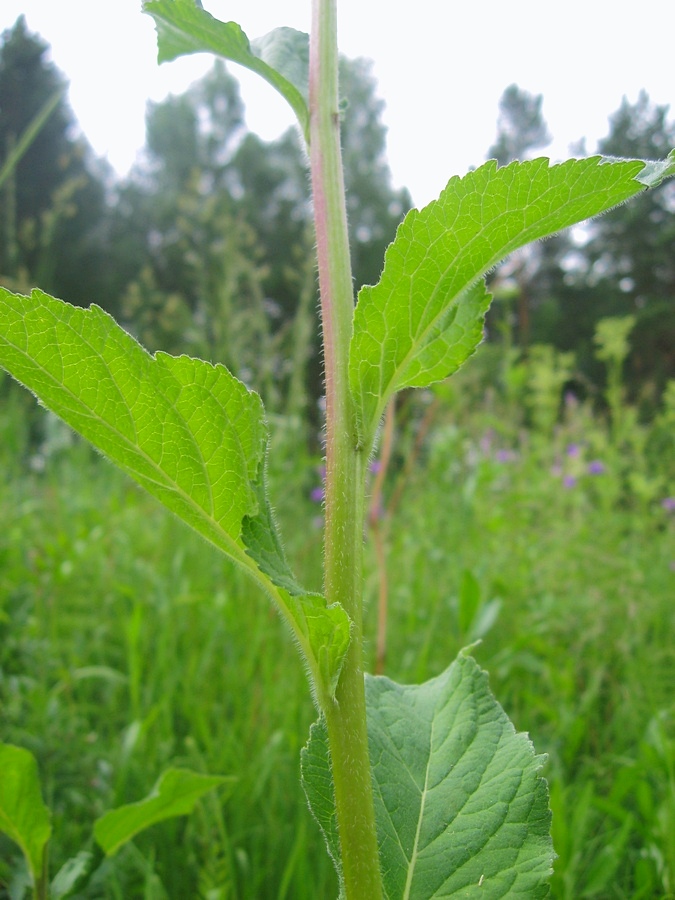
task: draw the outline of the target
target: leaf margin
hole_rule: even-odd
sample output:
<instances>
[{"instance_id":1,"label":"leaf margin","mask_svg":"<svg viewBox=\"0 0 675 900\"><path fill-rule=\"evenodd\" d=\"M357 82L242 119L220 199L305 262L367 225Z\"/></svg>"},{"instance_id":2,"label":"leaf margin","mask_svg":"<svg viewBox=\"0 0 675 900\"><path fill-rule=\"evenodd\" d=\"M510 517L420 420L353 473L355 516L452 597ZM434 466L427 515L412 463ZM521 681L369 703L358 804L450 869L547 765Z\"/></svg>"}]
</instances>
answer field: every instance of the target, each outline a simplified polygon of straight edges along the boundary
<instances>
[{"instance_id":1,"label":"leaf margin","mask_svg":"<svg viewBox=\"0 0 675 900\"><path fill-rule=\"evenodd\" d=\"M333 697L351 635L351 620L340 604L328 605L322 595L305 591L290 573L266 495L264 479L268 436L262 401L223 366L184 356L174 357L161 351L152 356L106 312L94 304L87 309L76 307L35 288L28 297L0 287L0 340L0 365L51 409L179 518L247 572L269 596L288 625L308 667L313 695L320 708ZM119 386L109 366L105 353L113 353L116 363L136 382L151 390L145 405L152 406L152 389L181 369L199 371L222 391L224 385L234 390L251 416L253 434L248 436L252 456L240 453L238 477L247 484L245 501L237 500L239 512L233 519L231 505L227 509L229 530L178 484L171 482L163 469L149 457L146 461L157 478L141 474L121 455L115 441L129 444L129 456L136 461L140 451L122 432L109 444L96 439L86 426L91 409L77 392L67 390L40 360L38 351L29 352L31 338L41 353L40 340L51 350L58 348L62 372L64 352L79 361L91 357L99 374L95 387L86 383L83 388L96 396L107 375L114 395ZM259 555L246 542L245 522L256 522L258 529L268 527L272 555L277 554L277 560ZM45 374L60 403L62 391L73 407L53 402L34 380ZM128 418L127 429L137 437L135 421L122 391L121 416ZM96 411L108 434L120 429ZM56 339L60 325L74 344ZM40 330L53 329L55 340L46 341ZM40 327L28 328L27 317L34 314ZM178 418L180 427L189 432L189 417ZM79 366L75 383L84 377ZM212 448L217 442L213 434L209 436ZM189 391L195 386L188 381L185 386ZM97 341L105 350L96 350Z\"/></svg>"},{"instance_id":2,"label":"leaf margin","mask_svg":"<svg viewBox=\"0 0 675 900\"><path fill-rule=\"evenodd\" d=\"M355 440L357 445L371 451L378 425L389 398L404 387L424 386L446 378L472 355L480 342L485 313L491 299L488 293L481 304L471 293L493 267L513 251L601 213L675 174L675 153L674 149L663 164L641 160L617 160L599 156L553 164L545 157L510 164L499 169L493 159L463 177L453 176L439 197L420 210L413 209L406 215L386 253L381 276L376 285L362 287L354 314L349 356L349 382L355 409ZM479 204L496 203L497 191L504 189L514 173L545 173L550 181L558 173L571 173L578 180L583 176L596 176L586 193L600 197L599 182L605 182L606 199L594 205L589 202L580 212L581 199L573 197L563 207L570 207L568 217L561 222L559 211L554 210L529 222L519 235L511 235L492 252L485 253L457 284L446 302L440 304L423 330L433 332L435 328L442 334L444 316L467 298L474 300L473 333L469 337L470 346L460 362L432 372L428 379L406 377L406 369L413 358L429 346L423 342L414 345L412 317L419 312L420 301L413 307L413 294L420 286L414 283L415 270L429 260L429 232L436 228L432 244L451 239L454 225L464 223L463 200L471 213L488 216L491 229L499 216L522 214L542 204L542 197L532 198L525 184L516 187L524 197L520 205L488 211ZM407 346L404 330L396 333L391 306L401 321L410 320L410 342ZM426 249L420 263L410 256L409 246L420 244ZM450 279L451 265L431 288L431 295L436 294L442 281ZM458 244L455 261L465 262L468 251ZM618 174L616 188L609 185L608 171ZM479 231L470 235L469 244L475 243L481 235ZM542 224L557 215L559 219L552 226ZM475 184L482 188L472 196L471 190ZM410 346L401 359L401 347ZM381 372L385 364L391 368L388 373ZM440 230L433 219L444 223ZM389 358L396 359L392 371Z\"/></svg>"},{"instance_id":3,"label":"leaf margin","mask_svg":"<svg viewBox=\"0 0 675 900\"><path fill-rule=\"evenodd\" d=\"M236 22L223 22L213 16L191 0L143 0L142 10L155 20L158 39L158 63L172 61L181 56L201 52L214 53L253 71L270 84L289 104L296 116L306 141L309 146L308 63L309 37L304 33L283 25L252 41ZM291 51L285 60L283 50L292 44Z\"/></svg>"}]
</instances>

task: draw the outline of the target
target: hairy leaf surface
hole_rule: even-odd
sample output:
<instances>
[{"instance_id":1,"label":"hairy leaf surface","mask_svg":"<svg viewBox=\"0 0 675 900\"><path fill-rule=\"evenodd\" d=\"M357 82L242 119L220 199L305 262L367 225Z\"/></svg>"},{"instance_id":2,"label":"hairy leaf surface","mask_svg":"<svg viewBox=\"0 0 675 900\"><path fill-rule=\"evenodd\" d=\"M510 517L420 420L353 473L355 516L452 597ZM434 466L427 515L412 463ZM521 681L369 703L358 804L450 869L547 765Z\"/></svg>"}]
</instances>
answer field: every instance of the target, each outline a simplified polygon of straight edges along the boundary
<instances>
[{"instance_id":1,"label":"hairy leaf surface","mask_svg":"<svg viewBox=\"0 0 675 900\"><path fill-rule=\"evenodd\" d=\"M350 619L339 604L328 608L322 596L307 593L297 582L287 565L264 489L264 458L268 434L261 399L223 367L185 356L173 357L161 352L152 357L104 311L94 305L85 311L35 290L29 298L0 288L0 365L38 396L39 400L93 444L186 523L258 578L279 606L307 658L313 674L328 691L334 688L350 636Z\"/></svg>"},{"instance_id":2,"label":"hairy leaf surface","mask_svg":"<svg viewBox=\"0 0 675 900\"><path fill-rule=\"evenodd\" d=\"M311 811L323 835L329 855L336 869L340 886L340 897L343 898L343 876L333 784L329 761L330 757L328 736L324 718L311 725L309 741L301 751L301 774L302 784Z\"/></svg>"},{"instance_id":3,"label":"hairy leaf surface","mask_svg":"<svg viewBox=\"0 0 675 900\"><path fill-rule=\"evenodd\" d=\"M422 900L452 896L493 900L506 897L545 898L553 858L546 784L539 774L544 758L536 755L527 736L517 732L489 690L487 676L470 657L461 655L443 674L421 685L401 686L385 678L367 676L366 687L369 744L382 875L387 900ZM320 824L333 857L338 840L334 822L334 804L325 727L321 721L314 725L302 761L303 782L315 818Z\"/></svg>"},{"instance_id":4,"label":"hairy leaf surface","mask_svg":"<svg viewBox=\"0 0 675 900\"><path fill-rule=\"evenodd\" d=\"M42 875L44 860L44 851L51 834L50 813L42 799L36 760L30 752L22 748L8 744L0 744L0 831L4 833L21 848L33 879L33 884L37 884Z\"/></svg>"},{"instance_id":5,"label":"hairy leaf surface","mask_svg":"<svg viewBox=\"0 0 675 900\"><path fill-rule=\"evenodd\" d=\"M158 36L158 59L160 63L173 60L183 55L199 52L211 52L254 71L271 84L287 101L295 113L307 141L309 132L308 91L308 64L309 42L307 34L283 26L251 42L237 23L220 21L195 4L194 0L144 0L143 9L155 19Z\"/></svg>"},{"instance_id":6,"label":"hairy leaf surface","mask_svg":"<svg viewBox=\"0 0 675 900\"><path fill-rule=\"evenodd\" d=\"M222 776L209 776L183 769L171 768L164 772L149 795L141 801L122 806L110 811L95 821L94 834L96 841L109 857L114 854L138 833L154 824L176 816L188 815L192 812L197 801L205 794L229 781L234 781L234 777Z\"/></svg>"},{"instance_id":7,"label":"hairy leaf surface","mask_svg":"<svg viewBox=\"0 0 675 900\"><path fill-rule=\"evenodd\" d=\"M597 157L550 166L547 159L513 163L499 170L494 160L462 178L452 178L438 200L408 214L387 251L380 283L362 288L355 313L350 358L350 385L357 407L359 441L369 447L389 396L405 387L423 387L449 376L472 354L482 339L484 317L491 298L484 287L483 276L512 251L603 212L672 174L675 169L673 153L664 164L639 161L610 161Z\"/></svg>"}]
</instances>

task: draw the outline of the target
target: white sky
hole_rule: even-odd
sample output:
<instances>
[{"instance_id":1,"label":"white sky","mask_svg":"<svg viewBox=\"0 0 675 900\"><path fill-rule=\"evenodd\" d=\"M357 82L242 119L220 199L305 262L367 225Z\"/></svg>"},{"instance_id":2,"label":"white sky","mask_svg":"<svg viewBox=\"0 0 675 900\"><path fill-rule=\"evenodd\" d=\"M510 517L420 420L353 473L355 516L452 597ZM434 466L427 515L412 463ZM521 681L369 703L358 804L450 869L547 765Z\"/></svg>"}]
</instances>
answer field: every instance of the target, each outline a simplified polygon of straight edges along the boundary
<instances>
[{"instance_id":1,"label":"white sky","mask_svg":"<svg viewBox=\"0 0 675 900\"><path fill-rule=\"evenodd\" d=\"M481 163L495 137L499 98L509 83L544 96L543 111L555 143L542 152L557 159L566 156L570 144L586 136L589 153L608 130L608 116L619 107L623 94L633 103L643 87L655 103L671 105L671 119L675 114L675 0L656 0L641 7L602 0L565 0L550 4L541 0L445 2L441 0L389 3L382 0L339 0L340 50L347 55L373 58L380 96L386 101L384 120L388 128L388 154L395 187L406 185L419 206L436 197L449 178ZM0 0L0 30L11 27L22 12L30 28L52 45L53 60L70 80L69 101L97 155L106 156L116 170L125 175L144 142L145 101L180 92L210 67L212 58L203 54L157 67L154 22L140 11L140 0ZM219 19L238 21L251 40L282 24L309 31L311 0L204 0L204 6ZM249 128L270 140L294 122L292 115L270 86L232 64L229 69L240 78ZM383 15L383 7L400 10Z\"/></svg>"}]
</instances>

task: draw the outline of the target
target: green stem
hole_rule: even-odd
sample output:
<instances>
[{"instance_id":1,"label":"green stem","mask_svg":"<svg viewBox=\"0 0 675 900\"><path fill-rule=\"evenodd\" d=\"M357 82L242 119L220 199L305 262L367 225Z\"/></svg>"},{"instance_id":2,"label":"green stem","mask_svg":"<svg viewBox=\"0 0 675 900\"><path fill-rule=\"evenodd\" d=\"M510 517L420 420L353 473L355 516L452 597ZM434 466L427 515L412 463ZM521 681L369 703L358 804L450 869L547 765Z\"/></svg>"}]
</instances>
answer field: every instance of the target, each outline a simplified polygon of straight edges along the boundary
<instances>
[{"instance_id":1,"label":"green stem","mask_svg":"<svg viewBox=\"0 0 675 900\"><path fill-rule=\"evenodd\" d=\"M327 603L341 603L352 620L351 642L336 691L335 701L327 703L324 710L328 732L346 900L378 900L382 895L367 734L362 645L362 582L365 466L364 452L357 448L354 411L348 383L348 361L353 315L353 291L339 132L336 0L314 0L310 52L310 154L321 303L326 383L326 487L325 588Z\"/></svg>"}]
</instances>

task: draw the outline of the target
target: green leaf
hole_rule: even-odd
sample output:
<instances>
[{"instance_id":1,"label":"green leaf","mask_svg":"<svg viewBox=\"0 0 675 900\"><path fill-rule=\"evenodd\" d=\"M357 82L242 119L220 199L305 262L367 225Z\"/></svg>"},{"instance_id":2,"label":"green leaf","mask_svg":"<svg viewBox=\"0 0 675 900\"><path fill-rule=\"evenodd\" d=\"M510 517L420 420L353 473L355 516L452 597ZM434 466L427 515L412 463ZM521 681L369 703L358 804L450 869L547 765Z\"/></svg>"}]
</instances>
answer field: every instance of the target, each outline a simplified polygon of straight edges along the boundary
<instances>
[{"instance_id":1,"label":"green leaf","mask_svg":"<svg viewBox=\"0 0 675 900\"><path fill-rule=\"evenodd\" d=\"M171 768L164 772L151 792L146 798L138 802L122 806L107 813L96 821L94 827L94 837L107 856L111 856L138 833L154 824L173 817L191 814L197 801L205 794L224 783L234 781L234 778L225 776L209 776L183 769Z\"/></svg>"},{"instance_id":2,"label":"green leaf","mask_svg":"<svg viewBox=\"0 0 675 900\"><path fill-rule=\"evenodd\" d=\"M24 855L35 886L39 883L43 875L45 848L51 834L50 813L42 799L37 764L33 755L25 749L7 744L0 744L0 830L19 846Z\"/></svg>"},{"instance_id":3,"label":"green leaf","mask_svg":"<svg viewBox=\"0 0 675 900\"><path fill-rule=\"evenodd\" d=\"M310 809L322 832L328 852L336 869L340 886L340 898L344 894L342 865L333 784L330 766L329 744L325 720L323 718L311 725L309 740L301 752L301 779Z\"/></svg>"},{"instance_id":4,"label":"green leaf","mask_svg":"<svg viewBox=\"0 0 675 900\"><path fill-rule=\"evenodd\" d=\"M538 774L545 757L536 756L527 735L518 734L488 689L487 676L471 658L461 654L443 674L421 685L401 686L385 678L366 676L369 744L382 875L387 900L426 900L433 897L475 897L484 900L520 896L530 898L546 897L553 856L546 783ZM303 782L311 808L326 837L331 855L335 854L337 835L334 824L334 806L325 728L320 721L313 728L302 761Z\"/></svg>"},{"instance_id":5,"label":"green leaf","mask_svg":"<svg viewBox=\"0 0 675 900\"><path fill-rule=\"evenodd\" d=\"M491 298L484 288L483 276L512 251L611 208L675 172L675 158L672 153L666 163L657 164L636 160L611 162L597 157L550 166L546 159L511 164L499 170L494 160L462 178L452 178L438 200L408 214L387 251L380 283L362 288L354 318L354 330L350 352L350 387L356 402L358 441L369 449L380 418L391 395L405 387L422 387L449 376L474 352L482 338L484 317Z\"/></svg>"},{"instance_id":6,"label":"green leaf","mask_svg":"<svg viewBox=\"0 0 675 900\"><path fill-rule=\"evenodd\" d=\"M50 887L50 900L59 900L72 894L72 893L89 873L95 858L93 853L89 851L80 851L76 856L66 861L53 878Z\"/></svg>"},{"instance_id":7,"label":"green leaf","mask_svg":"<svg viewBox=\"0 0 675 900\"><path fill-rule=\"evenodd\" d=\"M244 555L240 537L243 516L257 514L258 500L256 485L261 476L267 433L261 399L220 365L161 353L151 356L106 313L96 305L85 310L62 302L36 290L27 298L0 288L0 364L38 396L41 402L92 443L147 490L209 541L237 559Z\"/></svg>"},{"instance_id":8,"label":"green leaf","mask_svg":"<svg viewBox=\"0 0 675 900\"><path fill-rule=\"evenodd\" d=\"M658 186L667 178L675 176L675 149L672 149L665 161L655 161L647 160L643 169L636 178L640 183L649 188L653 188ZM622 161L615 158L615 162Z\"/></svg>"},{"instance_id":9,"label":"green leaf","mask_svg":"<svg viewBox=\"0 0 675 900\"><path fill-rule=\"evenodd\" d=\"M221 365L161 353L151 356L100 307L76 308L36 290L26 298L0 288L0 365L39 397L40 401L69 424L187 524L253 575L276 603L290 625L320 689L333 693L350 636L350 620L341 605L327 606L323 597L303 591L288 568L264 489L264 459L268 435L261 398L249 390Z\"/></svg>"},{"instance_id":10,"label":"green leaf","mask_svg":"<svg viewBox=\"0 0 675 900\"><path fill-rule=\"evenodd\" d=\"M319 675L319 683L326 687L330 696L334 695L342 665L349 644L351 623L342 606L338 604L327 606L322 595L305 591L299 584L287 563L271 508L266 498L264 490L259 491L259 509L256 516L246 516L243 521L242 536L248 553L255 561L260 569L279 587L287 609L290 613L296 638L302 635L311 648L310 652Z\"/></svg>"},{"instance_id":11,"label":"green leaf","mask_svg":"<svg viewBox=\"0 0 675 900\"><path fill-rule=\"evenodd\" d=\"M309 143L308 74L309 39L306 34L287 27L281 27L254 41L250 41L238 24L221 22L202 9L192 0L145 0L143 10L151 15L155 21L158 35L158 59L160 63L173 60L183 55L199 52L212 52L256 72L269 83L287 100L297 117L306 139Z\"/></svg>"}]
</instances>

